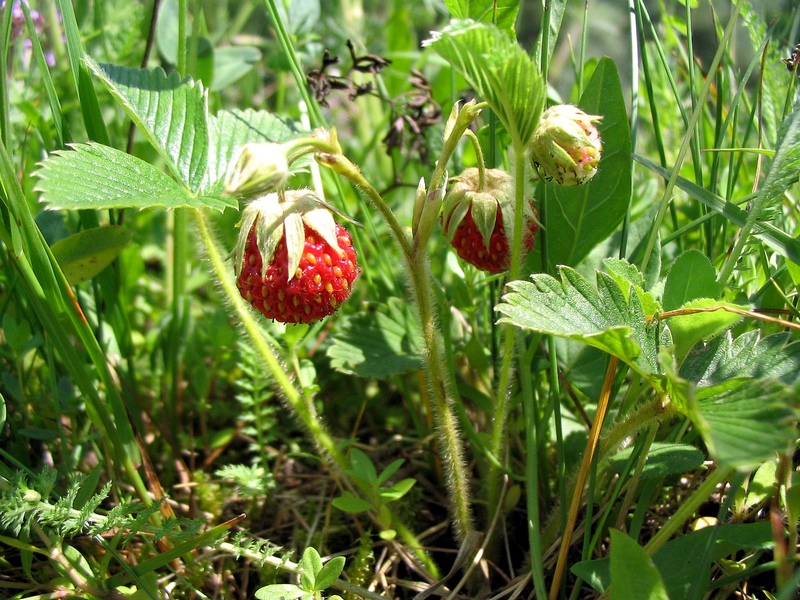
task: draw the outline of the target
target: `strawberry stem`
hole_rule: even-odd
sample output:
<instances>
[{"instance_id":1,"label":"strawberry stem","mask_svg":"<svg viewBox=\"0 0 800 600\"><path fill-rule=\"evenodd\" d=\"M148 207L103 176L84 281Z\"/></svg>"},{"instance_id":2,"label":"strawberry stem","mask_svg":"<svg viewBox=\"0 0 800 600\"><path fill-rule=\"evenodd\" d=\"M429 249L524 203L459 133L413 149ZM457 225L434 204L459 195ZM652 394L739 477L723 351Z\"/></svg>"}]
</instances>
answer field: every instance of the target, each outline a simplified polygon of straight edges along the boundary
<instances>
[{"instance_id":1,"label":"strawberry stem","mask_svg":"<svg viewBox=\"0 0 800 600\"><path fill-rule=\"evenodd\" d=\"M478 172L478 192L483 192L486 184L486 171L483 151L480 143L475 133L472 130L468 129L464 132L472 144L475 152Z\"/></svg>"},{"instance_id":2,"label":"strawberry stem","mask_svg":"<svg viewBox=\"0 0 800 600\"><path fill-rule=\"evenodd\" d=\"M420 226L415 232L412 246L392 211L377 191L353 164L343 155L317 154L317 161L342 175L363 190L388 223L394 239L400 247L407 264L414 301L417 309L426 351L424 366L426 382L434 400L433 405L443 460L447 469L447 482L456 534L462 542L473 529L470 505L470 487L457 420L452 409L453 404L459 400L454 396L455 385L452 371L447 368L442 345L442 334L439 328L431 298L431 277L426 256L427 244L423 242L432 232L441 202L441 194L428 194L420 221ZM464 120L462 129L449 137L432 180L443 186L445 182L445 165L472 118L468 121Z\"/></svg>"},{"instance_id":3,"label":"strawberry stem","mask_svg":"<svg viewBox=\"0 0 800 600\"><path fill-rule=\"evenodd\" d=\"M239 292L226 264L218 244L212 233L207 215L203 210L194 211L196 224L205 247L208 258L227 299L231 304L255 347L267 366L284 398L292 407L314 439L324 452L329 464L334 467L339 474L349 468L349 464L319 419L311 402L307 402L302 393L297 390L282 366L280 361L269 344L250 310L248 305Z\"/></svg>"}]
</instances>

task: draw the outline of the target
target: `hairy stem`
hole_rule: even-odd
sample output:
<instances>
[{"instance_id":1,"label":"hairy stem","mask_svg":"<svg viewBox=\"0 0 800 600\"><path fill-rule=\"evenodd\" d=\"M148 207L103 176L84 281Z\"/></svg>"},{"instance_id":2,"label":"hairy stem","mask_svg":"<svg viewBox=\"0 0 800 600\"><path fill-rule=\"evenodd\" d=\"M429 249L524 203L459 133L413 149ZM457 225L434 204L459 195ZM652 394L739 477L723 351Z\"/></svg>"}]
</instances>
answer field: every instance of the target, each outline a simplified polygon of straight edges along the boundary
<instances>
[{"instance_id":1,"label":"hairy stem","mask_svg":"<svg viewBox=\"0 0 800 600\"><path fill-rule=\"evenodd\" d=\"M250 309L238 290L223 257L224 255L211 231L207 215L204 211L194 211L195 221L206 251L208 259L228 301L233 307L244 328L273 377L276 384L285 400L290 404L312 437L323 451L328 462L341 471L349 467L347 461L318 417L312 403L307 401L301 392L297 390L274 351L264 336Z\"/></svg>"},{"instance_id":2,"label":"hairy stem","mask_svg":"<svg viewBox=\"0 0 800 600\"><path fill-rule=\"evenodd\" d=\"M393 237L400 248L406 261L414 302L417 308L425 349L425 379L431 394L443 460L447 471L447 481L456 532L462 541L473 528L470 506L469 480L463 457L463 447L457 422L452 406L455 401L453 375L447 366L442 345L442 335L437 322L430 287L431 276L426 258L427 246L420 240L434 228L429 223L433 210L427 206L422 210L419 228L412 246L391 210L377 191L347 158L339 154L318 154L317 160L342 175L363 190L386 220ZM450 157L446 152L432 180L443 186L445 169L442 165ZM433 192L427 194L427 205L435 203L439 194L435 187ZM455 142L449 146L455 148Z\"/></svg>"},{"instance_id":3,"label":"hairy stem","mask_svg":"<svg viewBox=\"0 0 800 600\"><path fill-rule=\"evenodd\" d=\"M510 394L512 390L513 368L516 329L512 324L506 323L502 325L503 342L501 363L495 400L495 410L491 436L490 453L502 462L505 443L505 429L508 416ZM515 201L514 224L511 248L512 253L508 281L519 279L522 260L522 245L524 222L525 180L524 145L517 141L514 145L515 161ZM488 482L488 514L490 520L494 511L499 509L498 502L502 472L495 465L491 465Z\"/></svg>"}]
</instances>

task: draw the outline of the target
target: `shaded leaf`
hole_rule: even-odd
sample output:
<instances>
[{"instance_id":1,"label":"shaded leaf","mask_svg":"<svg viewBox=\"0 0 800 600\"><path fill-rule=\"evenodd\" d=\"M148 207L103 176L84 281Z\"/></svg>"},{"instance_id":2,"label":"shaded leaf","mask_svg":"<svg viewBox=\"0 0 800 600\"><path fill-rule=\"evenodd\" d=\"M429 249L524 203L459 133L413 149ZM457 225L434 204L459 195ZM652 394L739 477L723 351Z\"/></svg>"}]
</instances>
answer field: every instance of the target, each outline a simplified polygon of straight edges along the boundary
<instances>
[{"instance_id":1,"label":"shaded leaf","mask_svg":"<svg viewBox=\"0 0 800 600\"><path fill-rule=\"evenodd\" d=\"M386 305L378 307L373 313L365 312L351 317L346 320L327 351L332 367L339 371L365 377L383 378L419 369L422 364L422 341L411 307L397 299L392 297Z\"/></svg>"},{"instance_id":2,"label":"shaded leaf","mask_svg":"<svg viewBox=\"0 0 800 600\"><path fill-rule=\"evenodd\" d=\"M217 47L214 52L214 76L210 90L215 91L220 91L225 89L252 70L262 57L261 51L251 46Z\"/></svg>"},{"instance_id":3,"label":"shaded leaf","mask_svg":"<svg viewBox=\"0 0 800 600\"><path fill-rule=\"evenodd\" d=\"M693 446L685 444L654 442L648 450L646 461L641 474L643 479L656 478L661 478L671 475L690 471L701 465L705 458L703 453ZM608 458L610 465L620 474L628 461L633 450L632 446L622 450L614 455Z\"/></svg>"},{"instance_id":4,"label":"shaded leaf","mask_svg":"<svg viewBox=\"0 0 800 600\"><path fill-rule=\"evenodd\" d=\"M183 80L176 71L168 75L160 68L150 70L130 68L107 64L98 64L89 60L88 64L93 73L105 84L109 91L120 103L128 115L166 162L169 170L176 178L193 191L199 190L207 165L208 139L207 116L207 97L202 85L188 78Z\"/></svg>"},{"instance_id":5,"label":"shaded leaf","mask_svg":"<svg viewBox=\"0 0 800 600\"><path fill-rule=\"evenodd\" d=\"M711 563L727 556L740 549L766 549L771 547L773 543L769 521L761 521L756 523L738 524L729 524L725 523L691 532L686 535L668 542L653 556L653 561L661 574L670 598L675 599L689 597L695 581L708 582L708 575L702 575L697 579L698 570L708 571ZM606 591L610 584L610 559L604 558L580 562L572 566L571 571L600 592ZM714 535L710 556L706 554L707 545L711 542Z\"/></svg>"},{"instance_id":6,"label":"shaded leaf","mask_svg":"<svg viewBox=\"0 0 800 600\"><path fill-rule=\"evenodd\" d=\"M731 379L726 382L695 390L698 413L688 415L701 432L710 454L719 464L744 469L753 468L770 459L777 453L786 451L796 438L795 423L797 417L796 408L792 404L796 399L786 386L778 382L752 379Z\"/></svg>"},{"instance_id":7,"label":"shaded leaf","mask_svg":"<svg viewBox=\"0 0 800 600\"><path fill-rule=\"evenodd\" d=\"M40 180L35 189L43 193L41 199L54 208L73 209L145 208L157 206L169 208L185 207L223 209L229 206L236 207L236 202L229 199L206 197L194 197L190 192L153 166L137 158L116 149L95 143L70 145L72 149L53 152L35 173Z\"/></svg>"},{"instance_id":8,"label":"shaded leaf","mask_svg":"<svg viewBox=\"0 0 800 600\"><path fill-rule=\"evenodd\" d=\"M92 278L113 262L116 257L120 254L132 237L131 231L121 226L111 225L84 230L61 240L52 246L52 251L70 285L76 285Z\"/></svg>"},{"instance_id":9,"label":"shaded leaf","mask_svg":"<svg viewBox=\"0 0 800 600\"><path fill-rule=\"evenodd\" d=\"M613 529L609 532L611 536L610 557L611 587L610 600L669 600L665 586L660 574L650 557L637 542L622 532Z\"/></svg>"},{"instance_id":10,"label":"shaded leaf","mask_svg":"<svg viewBox=\"0 0 800 600\"><path fill-rule=\"evenodd\" d=\"M533 256L536 271L554 272L558 265L577 266L595 246L610 236L617 228L626 214L631 194L631 145L627 114L618 73L612 60L605 58L599 62L578 106L586 112L604 117L598 126L603 144L603 150L597 173L588 183L576 186L560 186L554 183L540 182L536 193L545 229L549 264L541 268L541 253L535 248Z\"/></svg>"}]
</instances>

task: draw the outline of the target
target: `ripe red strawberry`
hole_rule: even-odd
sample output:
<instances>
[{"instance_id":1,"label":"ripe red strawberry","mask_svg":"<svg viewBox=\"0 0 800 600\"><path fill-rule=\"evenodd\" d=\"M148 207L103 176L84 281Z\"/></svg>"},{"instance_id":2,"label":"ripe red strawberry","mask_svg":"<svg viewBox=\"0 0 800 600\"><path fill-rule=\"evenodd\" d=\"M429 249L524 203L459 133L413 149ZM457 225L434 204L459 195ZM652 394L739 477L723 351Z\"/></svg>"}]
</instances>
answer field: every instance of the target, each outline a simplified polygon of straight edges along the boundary
<instances>
[{"instance_id":1,"label":"ripe red strawberry","mask_svg":"<svg viewBox=\"0 0 800 600\"><path fill-rule=\"evenodd\" d=\"M511 255L506 226L510 232L513 223L513 184L509 175L503 171L492 169L486 170L484 189L479 191L478 169L466 169L451 188L444 201L443 224L451 244L462 259L480 269L494 274L506 271L510 268ZM525 216L525 232L523 236L523 246L525 254L532 249L538 226L533 202L529 201Z\"/></svg>"},{"instance_id":2,"label":"ripe red strawberry","mask_svg":"<svg viewBox=\"0 0 800 600\"><path fill-rule=\"evenodd\" d=\"M479 269L495 274L507 271L510 267L511 257L508 237L507 237L500 207L497 206L495 225L491 232L489 243L486 244L472 216L472 206L456 228L452 239L451 244L461 258ZM527 230L524 236L523 244L526 254L533 248L535 234L538 229L538 223L533 219L529 219L527 223Z\"/></svg>"},{"instance_id":3,"label":"ripe red strawberry","mask_svg":"<svg viewBox=\"0 0 800 600\"><path fill-rule=\"evenodd\" d=\"M286 191L283 200L276 194L270 194L251 203L245 210L242 217L242 230L234 255L238 287L243 297L268 318L284 323L310 323L332 314L349 295L358 271L356 256L348 230L335 223L331 214L310 191Z\"/></svg>"}]
</instances>

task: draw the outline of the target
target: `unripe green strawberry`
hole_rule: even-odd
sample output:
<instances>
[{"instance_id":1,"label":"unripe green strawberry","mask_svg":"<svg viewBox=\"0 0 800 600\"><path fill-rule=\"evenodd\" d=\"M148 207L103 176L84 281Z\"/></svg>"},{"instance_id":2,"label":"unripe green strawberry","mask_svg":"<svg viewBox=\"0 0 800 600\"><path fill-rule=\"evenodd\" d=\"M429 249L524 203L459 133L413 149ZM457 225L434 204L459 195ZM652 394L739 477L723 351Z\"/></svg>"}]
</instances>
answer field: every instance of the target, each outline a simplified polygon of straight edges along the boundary
<instances>
[{"instance_id":1,"label":"unripe green strawberry","mask_svg":"<svg viewBox=\"0 0 800 600\"><path fill-rule=\"evenodd\" d=\"M459 257L478 268L491 273L502 273L510 268L511 256L509 234L513 230L514 216L514 189L512 177L504 171L497 169L486 169L485 174L485 185L480 192L479 172L477 168L467 168L454 182L445 198L442 219L444 229ZM529 200L526 204L524 219L523 255L532 249L538 226L533 202Z\"/></svg>"},{"instance_id":2,"label":"unripe green strawberry","mask_svg":"<svg viewBox=\"0 0 800 600\"><path fill-rule=\"evenodd\" d=\"M534 166L547 181L554 180L557 184L566 186L577 185L587 182L595 175L601 155L602 145L599 133L594 123L600 120L600 116L587 114L575 106L566 104L552 106L543 113L540 121L528 146Z\"/></svg>"},{"instance_id":3,"label":"unripe green strawberry","mask_svg":"<svg viewBox=\"0 0 800 600\"><path fill-rule=\"evenodd\" d=\"M280 194L269 194L252 202L243 212L240 233L234 253L234 262L238 288L243 297L268 318L284 323L310 323L332 314L350 294L352 285L358 274L356 255L349 232L334 221L330 212L313 193L307 190L295 190Z\"/></svg>"}]
</instances>

